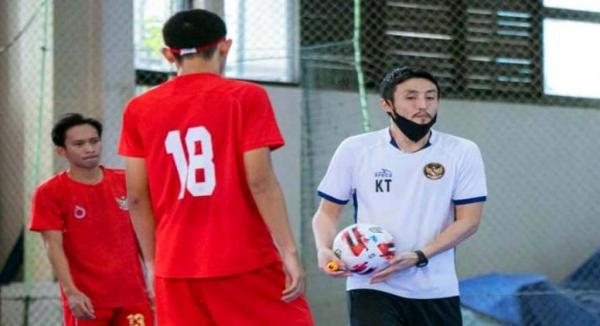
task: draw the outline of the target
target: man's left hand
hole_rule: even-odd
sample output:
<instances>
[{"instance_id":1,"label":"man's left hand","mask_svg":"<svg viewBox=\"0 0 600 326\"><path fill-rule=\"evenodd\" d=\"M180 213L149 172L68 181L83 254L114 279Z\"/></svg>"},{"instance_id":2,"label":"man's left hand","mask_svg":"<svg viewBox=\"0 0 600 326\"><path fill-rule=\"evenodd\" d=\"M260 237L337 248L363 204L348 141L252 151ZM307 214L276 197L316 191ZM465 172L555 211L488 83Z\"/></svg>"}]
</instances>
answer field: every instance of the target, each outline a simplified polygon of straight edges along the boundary
<instances>
[{"instance_id":1,"label":"man's left hand","mask_svg":"<svg viewBox=\"0 0 600 326\"><path fill-rule=\"evenodd\" d=\"M411 251L406 251L395 255L389 262L390 264L385 268L374 275L371 280L371 284L382 282L390 278L393 273L404 270L411 267L415 266L418 258L415 252Z\"/></svg>"},{"instance_id":2,"label":"man's left hand","mask_svg":"<svg viewBox=\"0 0 600 326\"><path fill-rule=\"evenodd\" d=\"M287 303L291 302L303 294L304 290L305 283L305 274L299 259L297 253L282 253L282 258L285 272L286 276L286 287L282 293L282 300Z\"/></svg>"}]
</instances>

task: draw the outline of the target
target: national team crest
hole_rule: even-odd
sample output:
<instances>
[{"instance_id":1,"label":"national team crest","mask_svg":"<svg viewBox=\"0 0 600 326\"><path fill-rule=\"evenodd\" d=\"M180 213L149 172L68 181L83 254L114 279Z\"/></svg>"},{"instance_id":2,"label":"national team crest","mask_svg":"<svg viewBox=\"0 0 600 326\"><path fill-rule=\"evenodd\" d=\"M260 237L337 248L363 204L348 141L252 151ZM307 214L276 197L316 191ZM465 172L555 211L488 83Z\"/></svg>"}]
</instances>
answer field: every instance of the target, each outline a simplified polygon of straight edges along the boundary
<instances>
[{"instance_id":1,"label":"national team crest","mask_svg":"<svg viewBox=\"0 0 600 326\"><path fill-rule=\"evenodd\" d=\"M431 180L437 180L442 178L445 173L445 169L443 165L439 163L432 162L425 165L423 172L426 177Z\"/></svg>"},{"instance_id":2,"label":"national team crest","mask_svg":"<svg viewBox=\"0 0 600 326\"><path fill-rule=\"evenodd\" d=\"M123 196L121 197L115 197L115 199L120 209L124 211L128 211L128 209L127 198Z\"/></svg>"},{"instance_id":3,"label":"national team crest","mask_svg":"<svg viewBox=\"0 0 600 326\"><path fill-rule=\"evenodd\" d=\"M81 219L85 218L86 214L86 209L78 205L75 205L74 210L74 217L77 219Z\"/></svg>"}]
</instances>

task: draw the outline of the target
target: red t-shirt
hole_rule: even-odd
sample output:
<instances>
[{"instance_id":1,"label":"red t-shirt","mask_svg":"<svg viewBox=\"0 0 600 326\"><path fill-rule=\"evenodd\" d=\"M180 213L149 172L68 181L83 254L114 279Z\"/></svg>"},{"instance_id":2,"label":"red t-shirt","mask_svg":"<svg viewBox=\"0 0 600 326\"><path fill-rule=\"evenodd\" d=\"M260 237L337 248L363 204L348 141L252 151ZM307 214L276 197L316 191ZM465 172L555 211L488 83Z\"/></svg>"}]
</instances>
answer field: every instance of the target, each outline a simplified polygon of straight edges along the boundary
<instances>
[{"instance_id":1,"label":"red t-shirt","mask_svg":"<svg viewBox=\"0 0 600 326\"><path fill-rule=\"evenodd\" d=\"M179 76L132 100L125 109L119 152L123 156L145 158L150 194L156 221L156 243L155 272L157 276L175 278L215 277L236 274L265 266L279 259L270 233L258 211L247 183L243 159L243 152L263 147L279 148L284 142L276 122L271 104L264 89L256 84L226 79L214 74L201 73Z\"/></svg>"},{"instance_id":2,"label":"red t-shirt","mask_svg":"<svg viewBox=\"0 0 600 326\"><path fill-rule=\"evenodd\" d=\"M100 183L93 185L82 184L71 179L65 171L40 184L36 189L33 197L30 230L35 231L58 230L63 232L63 247L75 285L90 298L94 307L117 307L144 304L148 302L137 243L127 209L124 171L103 168L104 176Z\"/></svg>"}]
</instances>

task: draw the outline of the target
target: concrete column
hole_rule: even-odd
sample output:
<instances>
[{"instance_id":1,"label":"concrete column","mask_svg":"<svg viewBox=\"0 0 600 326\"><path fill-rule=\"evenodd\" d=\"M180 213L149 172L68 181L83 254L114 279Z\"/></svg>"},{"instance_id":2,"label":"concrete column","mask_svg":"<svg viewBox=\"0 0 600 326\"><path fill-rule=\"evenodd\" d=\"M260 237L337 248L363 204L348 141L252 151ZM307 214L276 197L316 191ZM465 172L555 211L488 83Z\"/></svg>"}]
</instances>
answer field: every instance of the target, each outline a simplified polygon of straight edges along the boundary
<instances>
[{"instance_id":1,"label":"concrete column","mask_svg":"<svg viewBox=\"0 0 600 326\"><path fill-rule=\"evenodd\" d=\"M103 20L102 25L102 63L103 77L101 95L104 101L103 105L104 109L103 120L106 132L103 137L104 152L103 150L104 163L108 166L123 166L124 159L117 155L118 142L120 134L123 108L135 93L135 82L133 22L133 1L105 0L102 3Z\"/></svg>"},{"instance_id":2,"label":"concrete column","mask_svg":"<svg viewBox=\"0 0 600 326\"><path fill-rule=\"evenodd\" d=\"M104 163L109 166L122 165L122 161L116 154L121 122L121 113L125 104L134 94L134 86L135 78L133 62L133 5L131 1L106 0L102 1L83 1L55 0L54 49L56 53L54 63L55 68L54 81L55 106L57 114L68 112L78 112L98 118L104 122L103 151Z\"/></svg>"},{"instance_id":3,"label":"concrete column","mask_svg":"<svg viewBox=\"0 0 600 326\"><path fill-rule=\"evenodd\" d=\"M41 142L38 131L42 128L42 120L50 95L47 88L41 86L47 82L51 73L51 67L42 68L43 60L49 57L48 53L44 48L44 28L49 26L44 4L33 0L18 1L0 1L0 11L4 15L0 22L0 46L2 50L0 64L0 121L3 125L0 129L0 209L0 266L4 266L7 257L23 227L28 225L30 196L37 179L44 175L44 171L52 165L43 164L45 149L38 146Z\"/></svg>"}]
</instances>

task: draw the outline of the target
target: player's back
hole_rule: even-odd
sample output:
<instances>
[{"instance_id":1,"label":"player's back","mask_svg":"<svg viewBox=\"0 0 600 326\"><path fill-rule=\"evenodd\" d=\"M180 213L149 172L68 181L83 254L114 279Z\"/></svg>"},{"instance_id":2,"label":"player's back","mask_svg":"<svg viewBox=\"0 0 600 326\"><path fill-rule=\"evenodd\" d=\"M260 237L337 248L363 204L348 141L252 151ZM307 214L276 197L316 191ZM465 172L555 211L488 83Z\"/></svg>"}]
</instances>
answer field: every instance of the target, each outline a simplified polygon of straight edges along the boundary
<instances>
[{"instance_id":1,"label":"player's back","mask_svg":"<svg viewBox=\"0 0 600 326\"><path fill-rule=\"evenodd\" d=\"M271 237L259 214L247 185L243 157L245 151L267 146L273 148L283 145L266 92L259 85L225 79L213 74L191 74L177 77L133 100L125 112L124 133L133 128L137 129L130 138L137 138L139 149L124 154L145 157L153 208L157 221L157 248L156 263L157 275L172 277L197 277L226 275L259 267L276 259Z\"/></svg>"}]
</instances>

